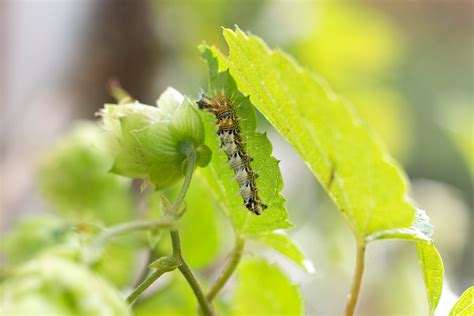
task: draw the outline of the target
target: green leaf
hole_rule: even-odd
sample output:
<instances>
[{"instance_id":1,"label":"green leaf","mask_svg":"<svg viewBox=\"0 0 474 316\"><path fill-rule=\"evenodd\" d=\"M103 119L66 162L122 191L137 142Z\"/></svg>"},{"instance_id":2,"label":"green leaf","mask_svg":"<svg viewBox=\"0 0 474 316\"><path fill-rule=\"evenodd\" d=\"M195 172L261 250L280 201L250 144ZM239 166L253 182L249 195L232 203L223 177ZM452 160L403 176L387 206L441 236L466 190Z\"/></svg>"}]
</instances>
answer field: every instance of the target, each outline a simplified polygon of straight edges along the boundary
<instances>
[{"instance_id":1,"label":"green leaf","mask_svg":"<svg viewBox=\"0 0 474 316\"><path fill-rule=\"evenodd\" d=\"M234 305L232 315L303 315L303 308L302 298L297 286L291 283L283 272L279 268L264 261L254 261L248 260L243 262L239 265L238 272L238 284L235 292Z\"/></svg>"},{"instance_id":2,"label":"green leaf","mask_svg":"<svg viewBox=\"0 0 474 316\"><path fill-rule=\"evenodd\" d=\"M299 153L315 176L347 218L354 234L360 240L370 241L385 238L403 238L419 240L420 257L431 308L435 308L437 303L437 295L442 285L442 262L434 247L425 245L430 238L430 226L426 216L416 210L409 202L407 196L407 181L405 175L391 158L382 144L363 124L349 104L335 94L326 82L298 65L289 57L280 51L270 49L257 37L247 35L238 29L234 31L224 28L224 36L229 46L230 54L227 61L214 47L209 54L224 62L217 69L228 67L230 73L235 80L240 92L250 96L250 100L277 130Z\"/></svg>"},{"instance_id":3,"label":"green leaf","mask_svg":"<svg viewBox=\"0 0 474 316\"><path fill-rule=\"evenodd\" d=\"M444 272L443 264L439 254L433 243L425 240L420 240L416 242L419 260L427 293L430 311L430 315L433 315L441 296L443 284Z\"/></svg>"},{"instance_id":4,"label":"green leaf","mask_svg":"<svg viewBox=\"0 0 474 316\"><path fill-rule=\"evenodd\" d=\"M468 288L461 296L455 304L450 312L449 316L469 316L474 314L474 286L473 286L469 288Z\"/></svg>"},{"instance_id":5,"label":"green leaf","mask_svg":"<svg viewBox=\"0 0 474 316\"><path fill-rule=\"evenodd\" d=\"M276 232L268 233L252 235L251 239L261 243L272 248L276 250L293 261L304 269L308 272L313 272L314 268L311 262L305 258L305 256L297 244L292 240L283 232L278 231Z\"/></svg>"},{"instance_id":6,"label":"green leaf","mask_svg":"<svg viewBox=\"0 0 474 316\"><path fill-rule=\"evenodd\" d=\"M374 240L394 238L398 238L412 240L422 240L430 242L433 231L433 227L429 221L429 218L424 210L416 209L415 220L410 227L406 228L402 228L387 230L379 232L372 234L366 238L366 241L369 242Z\"/></svg>"},{"instance_id":7,"label":"green leaf","mask_svg":"<svg viewBox=\"0 0 474 316\"><path fill-rule=\"evenodd\" d=\"M0 297L2 297L2 310L5 315L15 316L32 315L66 315L91 316L112 315L121 316L130 315L129 308L116 289L98 276L84 267L68 260L49 256L42 256L19 267L0 287Z\"/></svg>"},{"instance_id":8,"label":"green leaf","mask_svg":"<svg viewBox=\"0 0 474 316\"><path fill-rule=\"evenodd\" d=\"M284 198L280 193L283 186L283 182L277 160L272 155L272 146L266 135L256 132L256 115L253 105L237 91L233 78L226 72L218 72L221 68L221 62L226 62L206 46L201 46L203 57L207 59L210 71L210 86L207 94L211 97L221 93L234 100L237 113L240 118L241 134L248 155L253 158L251 165L253 169L258 175L256 181L261 199L268 207L260 216L250 213L244 206L239 193L239 188L231 168L228 164L226 155L220 148L220 141L216 133L215 117L206 112L202 111L202 116L206 130L206 143L214 153L211 162L207 168L200 170L199 174L205 181L207 186L229 216L236 230L241 234L247 234L270 231L280 228L286 228L290 227L287 217L287 211L284 204Z\"/></svg>"},{"instance_id":9,"label":"green leaf","mask_svg":"<svg viewBox=\"0 0 474 316\"><path fill-rule=\"evenodd\" d=\"M230 49L228 64L230 72L236 81L239 89L244 95L250 95L250 100L260 111L300 154L310 169L348 219L355 234L360 238L385 230L410 227L415 217L415 209L407 200L407 186L405 176L392 160L384 148L362 123L347 102L337 96L324 81L298 65L285 54L277 50L269 50L261 40L254 36L248 36L238 29L234 31L225 28L224 35Z\"/></svg>"}]
</instances>

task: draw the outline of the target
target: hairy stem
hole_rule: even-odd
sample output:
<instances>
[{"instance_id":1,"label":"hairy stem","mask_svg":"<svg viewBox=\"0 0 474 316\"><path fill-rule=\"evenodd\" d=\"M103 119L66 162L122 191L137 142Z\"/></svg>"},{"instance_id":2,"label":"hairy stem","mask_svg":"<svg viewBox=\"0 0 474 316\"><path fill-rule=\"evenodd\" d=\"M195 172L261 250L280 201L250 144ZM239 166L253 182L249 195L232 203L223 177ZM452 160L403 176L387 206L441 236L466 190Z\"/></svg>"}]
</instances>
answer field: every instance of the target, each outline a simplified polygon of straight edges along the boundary
<instances>
[{"instance_id":1,"label":"hairy stem","mask_svg":"<svg viewBox=\"0 0 474 316\"><path fill-rule=\"evenodd\" d=\"M359 294L364 270L365 260L365 253L366 245L365 241L361 241L357 243L356 263L351 292L348 297L348 300L346 304L344 315L347 316L352 316L354 313L358 299Z\"/></svg>"},{"instance_id":2,"label":"hairy stem","mask_svg":"<svg viewBox=\"0 0 474 316\"><path fill-rule=\"evenodd\" d=\"M230 258L222 272L213 285L207 296L208 301L211 302L220 291L225 285L231 276L234 272L242 256L245 243L243 238L236 236L235 245L230 255Z\"/></svg>"},{"instance_id":3,"label":"hairy stem","mask_svg":"<svg viewBox=\"0 0 474 316\"><path fill-rule=\"evenodd\" d=\"M127 297L127 301L129 304L133 304L140 295L153 283L162 275L165 273L165 272L158 269L151 274L141 283L140 283L138 287L134 289L134 291Z\"/></svg>"}]
</instances>

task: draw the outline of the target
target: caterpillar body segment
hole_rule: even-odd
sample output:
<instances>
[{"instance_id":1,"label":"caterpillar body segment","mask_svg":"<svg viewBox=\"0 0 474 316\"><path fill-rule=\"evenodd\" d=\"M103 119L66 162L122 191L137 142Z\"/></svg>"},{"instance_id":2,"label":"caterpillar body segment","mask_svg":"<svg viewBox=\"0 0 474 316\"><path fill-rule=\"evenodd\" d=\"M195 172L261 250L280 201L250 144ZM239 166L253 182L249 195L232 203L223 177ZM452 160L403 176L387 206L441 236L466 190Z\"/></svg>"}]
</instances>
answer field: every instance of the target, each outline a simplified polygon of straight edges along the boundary
<instances>
[{"instance_id":1,"label":"caterpillar body segment","mask_svg":"<svg viewBox=\"0 0 474 316\"><path fill-rule=\"evenodd\" d=\"M259 196L256 181L257 175L252 169L250 163L253 159L249 157L245 150L245 144L242 139L239 118L236 112L234 104L229 98L220 95L212 98L203 95L201 99L197 102L199 108L212 113L216 116L216 124L218 127L218 134L221 141L221 148L228 157L228 162L234 172L234 178L237 182L239 186L239 192L243 199L245 208L259 216L268 206L263 204Z\"/></svg>"}]
</instances>

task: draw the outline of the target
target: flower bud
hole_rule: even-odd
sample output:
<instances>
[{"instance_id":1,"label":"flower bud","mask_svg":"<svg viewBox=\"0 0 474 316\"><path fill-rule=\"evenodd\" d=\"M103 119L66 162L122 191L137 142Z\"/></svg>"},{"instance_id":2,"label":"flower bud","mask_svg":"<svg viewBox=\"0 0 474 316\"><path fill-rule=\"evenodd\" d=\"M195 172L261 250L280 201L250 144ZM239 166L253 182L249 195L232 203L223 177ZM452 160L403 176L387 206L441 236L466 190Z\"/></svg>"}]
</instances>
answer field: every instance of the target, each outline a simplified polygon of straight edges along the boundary
<instances>
[{"instance_id":1,"label":"flower bud","mask_svg":"<svg viewBox=\"0 0 474 316\"><path fill-rule=\"evenodd\" d=\"M116 105L106 105L101 112L103 119L103 126L109 133L108 141L110 149L115 158L111 172L134 178L140 178L145 179L154 184L158 189L170 186L183 177L184 173L182 166L185 162L189 150L196 150L197 164L202 167L208 164L210 160L210 151L204 144L204 127L199 114L191 101L186 98L173 88L168 88L160 97L157 103L157 107L141 104L137 102L133 103Z\"/></svg>"},{"instance_id":2,"label":"flower bud","mask_svg":"<svg viewBox=\"0 0 474 316\"><path fill-rule=\"evenodd\" d=\"M159 270L163 272L169 272L174 270L179 266L178 262L175 258L171 257L162 257L149 264L149 268Z\"/></svg>"}]
</instances>

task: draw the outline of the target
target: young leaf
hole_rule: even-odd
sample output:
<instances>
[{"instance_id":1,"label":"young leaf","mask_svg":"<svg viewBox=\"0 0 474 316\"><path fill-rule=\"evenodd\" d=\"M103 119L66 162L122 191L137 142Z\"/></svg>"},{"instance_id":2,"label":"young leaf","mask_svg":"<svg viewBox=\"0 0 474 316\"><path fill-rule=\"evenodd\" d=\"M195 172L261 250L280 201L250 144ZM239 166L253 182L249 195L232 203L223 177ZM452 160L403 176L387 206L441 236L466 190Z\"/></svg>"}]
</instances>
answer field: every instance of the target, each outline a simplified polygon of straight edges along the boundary
<instances>
[{"instance_id":1,"label":"young leaf","mask_svg":"<svg viewBox=\"0 0 474 316\"><path fill-rule=\"evenodd\" d=\"M289 238L289 236L282 232L271 232L273 233L268 233L252 235L251 238L252 239L276 250L300 266L308 272L313 272L314 269L310 261L308 261L303 253L299 247L294 241Z\"/></svg>"},{"instance_id":2,"label":"young leaf","mask_svg":"<svg viewBox=\"0 0 474 316\"><path fill-rule=\"evenodd\" d=\"M249 261L241 262L238 269L238 283L235 295L233 315L303 315L303 310L302 298L297 286L294 285L279 268L264 261Z\"/></svg>"},{"instance_id":3,"label":"young leaf","mask_svg":"<svg viewBox=\"0 0 474 316\"><path fill-rule=\"evenodd\" d=\"M444 273L443 263L439 254L433 243L425 240L416 241L420 264L427 293L430 311L430 315L433 315L441 296Z\"/></svg>"},{"instance_id":4,"label":"young leaf","mask_svg":"<svg viewBox=\"0 0 474 316\"><path fill-rule=\"evenodd\" d=\"M468 288L461 296L455 304L450 312L449 316L466 316L473 315L474 313L474 286Z\"/></svg>"},{"instance_id":5,"label":"young leaf","mask_svg":"<svg viewBox=\"0 0 474 316\"><path fill-rule=\"evenodd\" d=\"M253 169L258 175L256 181L260 197L268 207L259 217L251 213L244 207L242 199L239 195L239 188L237 183L234 179L234 174L227 161L226 155L220 148L220 141L216 133L215 117L208 113L202 112L202 116L206 130L206 143L214 153L210 164L207 168L200 170L200 174L230 217L235 228L241 234L247 234L270 231L280 228L291 227L287 220L287 213L284 203L284 199L280 193L283 186L282 179L277 160L271 156L272 146L266 135L256 132L256 120L255 111L252 104L238 92L233 78L226 72L218 72L221 67L220 63L224 59L219 59L206 47L202 47L203 55L207 60L210 70L210 85L208 94L211 97L221 93L234 100L237 113L240 119L241 134L245 144L245 149L248 155L253 158L251 165Z\"/></svg>"}]
</instances>

